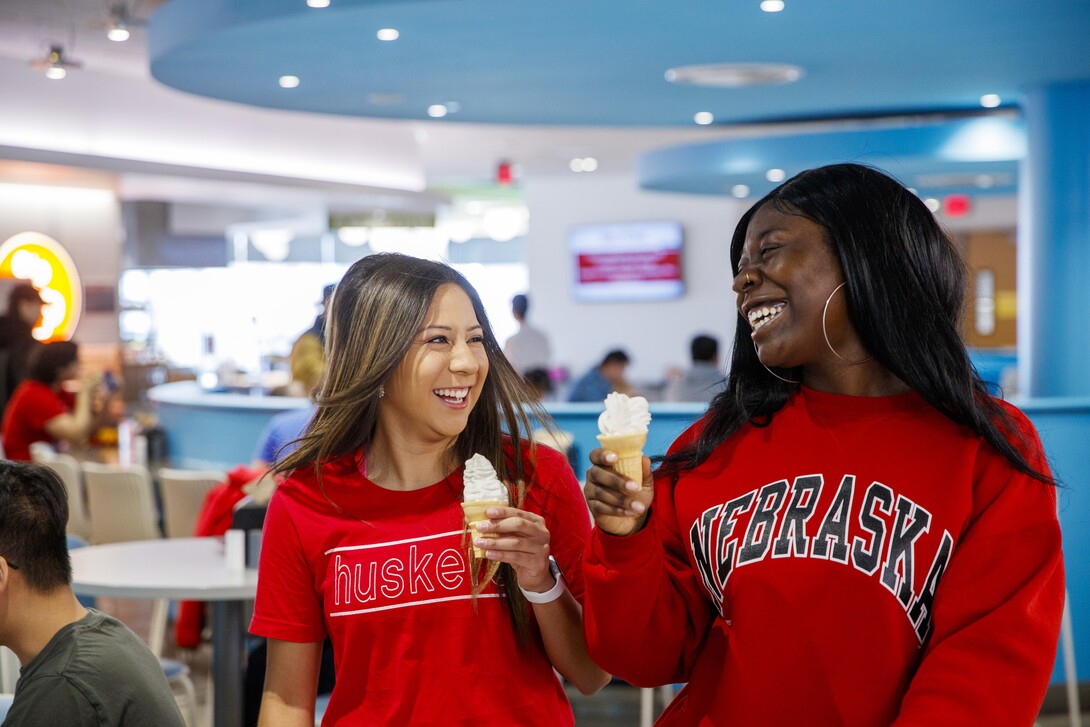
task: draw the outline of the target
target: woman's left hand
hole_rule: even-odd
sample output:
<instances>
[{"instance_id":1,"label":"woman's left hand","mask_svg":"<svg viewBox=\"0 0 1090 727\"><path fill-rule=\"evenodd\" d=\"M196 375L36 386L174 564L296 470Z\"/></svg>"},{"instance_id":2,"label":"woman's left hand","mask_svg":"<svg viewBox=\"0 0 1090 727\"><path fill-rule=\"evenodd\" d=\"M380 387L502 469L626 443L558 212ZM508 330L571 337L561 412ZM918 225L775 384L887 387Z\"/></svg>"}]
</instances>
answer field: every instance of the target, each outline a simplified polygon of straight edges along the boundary
<instances>
[{"instance_id":1,"label":"woman's left hand","mask_svg":"<svg viewBox=\"0 0 1090 727\"><path fill-rule=\"evenodd\" d=\"M549 568L550 544L550 534L543 518L539 515L512 507L489 507L486 513L490 519L478 524L478 530L491 536L486 538L477 538L474 545L485 549L486 558L494 562L507 562L514 568L519 586L528 592L545 592L554 586L556 581Z\"/></svg>"}]
</instances>

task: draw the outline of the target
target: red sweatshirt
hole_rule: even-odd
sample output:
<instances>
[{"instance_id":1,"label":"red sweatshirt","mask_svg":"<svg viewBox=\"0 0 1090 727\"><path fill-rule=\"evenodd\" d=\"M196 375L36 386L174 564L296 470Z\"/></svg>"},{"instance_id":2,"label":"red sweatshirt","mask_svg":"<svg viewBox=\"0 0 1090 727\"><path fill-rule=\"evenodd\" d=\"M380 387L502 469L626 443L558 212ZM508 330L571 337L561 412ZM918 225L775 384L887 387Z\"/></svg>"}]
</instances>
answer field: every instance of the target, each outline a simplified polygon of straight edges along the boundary
<instances>
[{"instance_id":1,"label":"red sweatshirt","mask_svg":"<svg viewBox=\"0 0 1090 727\"><path fill-rule=\"evenodd\" d=\"M1031 725L1044 697L1056 651L1065 588L1054 488L1022 475L973 432L950 421L914 394L875 398L836 396L803 389L764 428L744 427L700 466L672 482L659 479L648 525L631 537L614 537L595 529L585 555L585 623L591 655L607 670L639 686L689 682L657 724L742 726ZM1037 468L1047 468L1035 431L1021 412L1010 410L1032 446L1026 454ZM693 440L701 425L697 422L674 446Z\"/></svg>"}]
</instances>

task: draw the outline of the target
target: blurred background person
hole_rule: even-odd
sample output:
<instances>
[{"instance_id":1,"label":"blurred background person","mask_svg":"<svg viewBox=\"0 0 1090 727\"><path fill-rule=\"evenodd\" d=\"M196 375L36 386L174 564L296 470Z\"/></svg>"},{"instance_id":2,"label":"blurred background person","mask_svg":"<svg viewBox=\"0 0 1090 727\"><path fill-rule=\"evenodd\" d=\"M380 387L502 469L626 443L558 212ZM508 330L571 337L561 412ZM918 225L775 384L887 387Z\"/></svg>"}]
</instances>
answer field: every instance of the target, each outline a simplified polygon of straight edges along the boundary
<instances>
[{"instance_id":1,"label":"blurred background person","mask_svg":"<svg viewBox=\"0 0 1090 727\"><path fill-rule=\"evenodd\" d=\"M85 373L77 393L73 394L63 388L63 384L80 376L79 352L77 344L68 340L42 345L33 351L27 364L27 378L15 390L3 417L2 440L5 453L10 460L30 461L30 445L36 442L45 442L55 447L64 444L76 448L85 443L88 437L102 422L105 407L94 399L101 379L96 373Z\"/></svg>"},{"instance_id":2,"label":"blurred background person","mask_svg":"<svg viewBox=\"0 0 1090 727\"><path fill-rule=\"evenodd\" d=\"M691 367L682 373L680 377L668 384L665 394L665 400L675 402L708 402L724 388L725 377L719 366L719 345L716 338L701 333L693 338L690 345L691 359Z\"/></svg>"},{"instance_id":3,"label":"blurred background person","mask_svg":"<svg viewBox=\"0 0 1090 727\"><path fill-rule=\"evenodd\" d=\"M630 358L623 349L615 349L608 352L600 363L592 368L573 385L568 397L569 402L602 402L610 392L617 391L623 393L630 393L630 387L625 377Z\"/></svg>"},{"instance_id":4,"label":"blurred background person","mask_svg":"<svg viewBox=\"0 0 1090 727\"><path fill-rule=\"evenodd\" d=\"M517 294L512 299L512 315L519 324L519 331L506 340L503 352L515 370L523 375L534 369L548 369L551 355L548 338L541 330L529 324L526 319L529 304L527 294Z\"/></svg>"},{"instance_id":5,"label":"blurred background person","mask_svg":"<svg viewBox=\"0 0 1090 727\"><path fill-rule=\"evenodd\" d=\"M324 285L320 312L309 329L299 336L293 345L290 354L290 368L292 380L288 394L296 396L309 396L319 382L324 369L325 323L327 309L336 284Z\"/></svg>"},{"instance_id":6,"label":"blurred background person","mask_svg":"<svg viewBox=\"0 0 1090 727\"><path fill-rule=\"evenodd\" d=\"M54 471L38 465L0 462L0 604L0 644L13 650L21 665L14 701L3 723L9 727L52 725L100 725L114 727L186 727L159 663L146 644L118 619L82 606L71 589L72 571L66 538L68 507L65 487Z\"/></svg>"},{"instance_id":7,"label":"blurred background person","mask_svg":"<svg viewBox=\"0 0 1090 727\"><path fill-rule=\"evenodd\" d=\"M44 303L37 289L30 283L21 281L9 291L7 312L0 317L0 412L2 412L17 386L25 377L28 357L33 350L41 345L32 335L32 330L39 320Z\"/></svg>"},{"instance_id":8,"label":"blurred background person","mask_svg":"<svg viewBox=\"0 0 1090 727\"><path fill-rule=\"evenodd\" d=\"M526 371L523 377L525 382L530 388L539 402L547 399L553 390L552 384L547 370L538 368Z\"/></svg>"}]
</instances>

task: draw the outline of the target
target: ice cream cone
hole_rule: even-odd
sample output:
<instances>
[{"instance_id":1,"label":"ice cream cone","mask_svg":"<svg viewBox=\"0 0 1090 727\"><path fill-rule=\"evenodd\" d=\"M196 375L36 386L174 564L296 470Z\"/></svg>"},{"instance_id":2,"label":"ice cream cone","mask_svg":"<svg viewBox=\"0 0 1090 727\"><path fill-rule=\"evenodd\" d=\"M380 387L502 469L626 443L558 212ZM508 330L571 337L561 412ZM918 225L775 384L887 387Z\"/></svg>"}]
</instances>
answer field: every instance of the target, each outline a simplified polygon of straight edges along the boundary
<instances>
[{"instance_id":1,"label":"ice cream cone","mask_svg":"<svg viewBox=\"0 0 1090 727\"><path fill-rule=\"evenodd\" d=\"M618 460L612 467L615 471L641 485L643 481L643 449L647 436L647 431L634 434L616 435L599 434L597 437L602 447L617 454Z\"/></svg>"},{"instance_id":2,"label":"ice cream cone","mask_svg":"<svg viewBox=\"0 0 1090 727\"><path fill-rule=\"evenodd\" d=\"M476 524L489 519L485 514L488 507L503 507L508 503L497 500L477 500L461 503L464 512L466 521L469 525L471 538L475 541L478 537L489 538L497 538L499 533L479 533ZM483 558L485 554L484 550L473 545L473 555L477 558Z\"/></svg>"}]
</instances>

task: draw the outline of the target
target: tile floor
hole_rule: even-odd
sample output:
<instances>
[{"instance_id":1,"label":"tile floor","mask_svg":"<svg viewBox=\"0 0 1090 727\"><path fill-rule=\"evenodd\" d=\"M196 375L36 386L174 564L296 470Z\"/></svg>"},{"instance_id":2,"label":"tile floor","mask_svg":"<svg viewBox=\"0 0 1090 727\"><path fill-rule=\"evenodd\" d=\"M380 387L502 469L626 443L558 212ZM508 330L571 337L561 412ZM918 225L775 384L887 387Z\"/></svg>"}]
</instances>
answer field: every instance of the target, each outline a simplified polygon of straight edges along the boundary
<instances>
[{"instance_id":1,"label":"tile floor","mask_svg":"<svg viewBox=\"0 0 1090 727\"><path fill-rule=\"evenodd\" d=\"M640 691L628 685L614 682L592 697L584 697L573 689L568 689L578 727L638 727L640 723ZM197 650L180 652L172 646L172 639L169 632L164 656L180 659L189 665L197 696L198 708L201 724L193 727L210 727L211 718L210 699L210 681L211 649L207 643ZM96 605L98 609L116 616L141 636L147 636L151 617L151 602L106 598L100 598ZM1033 727L1071 727L1065 704L1058 700L1053 712L1040 715ZM1083 726L1090 727L1090 710L1081 715ZM660 697L656 696L655 704L656 712L661 711L663 704ZM1082 705L1084 709L1090 708L1089 702Z\"/></svg>"}]
</instances>

